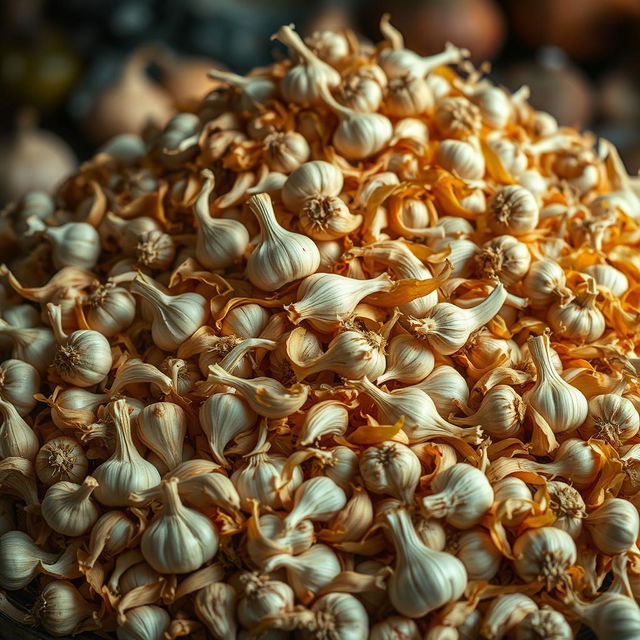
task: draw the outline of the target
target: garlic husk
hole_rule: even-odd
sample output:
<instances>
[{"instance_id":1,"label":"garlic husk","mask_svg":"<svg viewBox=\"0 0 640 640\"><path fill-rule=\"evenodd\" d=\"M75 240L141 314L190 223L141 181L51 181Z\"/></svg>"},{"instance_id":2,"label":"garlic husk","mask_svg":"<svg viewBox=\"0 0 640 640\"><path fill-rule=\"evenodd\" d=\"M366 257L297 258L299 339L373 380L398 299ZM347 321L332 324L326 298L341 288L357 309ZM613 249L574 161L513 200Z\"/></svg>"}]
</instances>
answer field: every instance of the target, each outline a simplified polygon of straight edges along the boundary
<instances>
[{"instance_id":1,"label":"garlic husk","mask_svg":"<svg viewBox=\"0 0 640 640\"><path fill-rule=\"evenodd\" d=\"M118 400L111 405L115 428L116 445L113 455L94 470L93 474L99 486L94 490L94 496L101 503L108 506L127 506L129 502L129 494L134 491L138 491L153 487L160 483L160 476L156 468L139 454L132 439L130 418L127 406L126 400Z\"/></svg>"},{"instance_id":2,"label":"garlic husk","mask_svg":"<svg viewBox=\"0 0 640 640\"><path fill-rule=\"evenodd\" d=\"M49 487L42 501L41 507L43 518L54 531L72 537L82 535L90 529L99 517L99 509L91 495L98 485L94 478L87 476L81 485L68 482L59 482Z\"/></svg>"},{"instance_id":3,"label":"garlic husk","mask_svg":"<svg viewBox=\"0 0 640 640\"><path fill-rule=\"evenodd\" d=\"M640 534L640 517L636 508L631 502L620 498L609 498L600 506L589 514L584 522L587 529L590 533L594 543L601 552L610 555L617 555L635 548L637 539Z\"/></svg>"},{"instance_id":4,"label":"garlic husk","mask_svg":"<svg viewBox=\"0 0 640 640\"><path fill-rule=\"evenodd\" d=\"M145 559L151 567L160 573L186 573L196 570L215 556L218 546L218 533L209 518L194 510L186 507L181 503L178 493L178 479L172 478L161 484L163 509L145 531L142 537L140 548Z\"/></svg>"},{"instance_id":5,"label":"garlic husk","mask_svg":"<svg viewBox=\"0 0 640 640\"><path fill-rule=\"evenodd\" d=\"M230 464L224 454L225 448L235 437L250 430L256 423L256 413L249 407L247 403L240 395L227 393L217 393L208 398L201 406L199 414L201 427L208 439L210 450L215 460L225 467L229 468Z\"/></svg>"},{"instance_id":6,"label":"garlic husk","mask_svg":"<svg viewBox=\"0 0 640 640\"><path fill-rule=\"evenodd\" d=\"M545 335L529 338L528 346L537 374L535 386L524 394L524 401L530 404L547 422L554 433L568 433L578 428L584 421L588 414L588 403L584 395L577 389L560 377L553 365L550 355L549 337Z\"/></svg>"},{"instance_id":7,"label":"garlic husk","mask_svg":"<svg viewBox=\"0 0 640 640\"><path fill-rule=\"evenodd\" d=\"M216 640L223 640L236 637L237 631L237 625L235 617L235 607L237 596L234 586L221 582L217 582L200 589L196 595L194 606L196 614Z\"/></svg>"},{"instance_id":8,"label":"garlic husk","mask_svg":"<svg viewBox=\"0 0 640 640\"><path fill-rule=\"evenodd\" d=\"M159 402L147 406L137 415L137 433L142 443L159 456L169 470L173 469L182 462L182 449L186 434L187 428L186 414L182 408L174 403L168 402Z\"/></svg>"},{"instance_id":9,"label":"garlic husk","mask_svg":"<svg viewBox=\"0 0 640 640\"><path fill-rule=\"evenodd\" d=\"M361 475L368 490L376 494L395 497L407 503L411 503L421 474L421 466L418 457L406 446L398 442L388 441L374 447L367 448L361 455L359 465Z\"/></svg>"},{"instance_id":10,"label":"garlic husk","mask_svg":"<svg viewBox=\"0 0 640 640\"><path fill-rule=\"evenodd\" d=\"M31 412L37 402L33 396L40 389L40 376L36 368L26 362L19 360L11 359L0 363L0 398L13 406L22 418Z\"/></svg>"},{"instance_id":11,"label":"garlic husk","mask_svg":"<svg viewBox=\"0 0 640 640\"><path fill-rule=\"evenodd\" d=\"M11 457L19 457L34 461L39 450L40 446L38 438L36 434L20 415L14 406L10 403L0 399L0 418L3 420L0 424L0 457L4 458Z\"/></svg>"},{"instance_id":12,"label":"garlic husk","mask_svg":"<svg viewBox=\"0 0 640 640\"><path fill-rule=\"evenodd\" d=\"M347 499L344 492L331 478L324 476L318 476L305 481L296 489L293 498L293 506L283 521L286 529L293 529L304 520L308 519L313 521L324 522L330 520L345 506Z\"/></svg>"},{"instance_id":13,"label":"garlic husk","mask_svg":"<svg viewBox=\"0 0 640 640\"><path fill-rule=\"evenodd\" d=\"M131 291L139 295L149 303L153 319L151 325L152 337L155 344L166 351L174 351L185 341L201 326L205 323L208 314L207 309L207 302L204 297L196 293L185 293L172 296L164 293L149 279L139 273L131 285Z\"/></svg>"},{"instance_id":14,"label":"garlic husk","mask_svg":"<svg viewBox=\"0 0 640 640\"><path fill-rule=\"evenodd\" d=\"M467 529L478 523L493 504L494 495L493 490L486 476L480 470L465 463L458 463L436 475L431 484L432 495L426 496L421 500L421 508L427 517L445 518L448 523L459 529Z\"/></svg>"},{"instance_id":15,"label":"garlic husk","mask_svg":"<svg viewBox=\"0 0 640 640\"><path fill-rule=\"evenodd\" d=\"M145 605L129 609L126 613L126 618L123 623L118 626L116 634L118 640L163 640L171 620L169 613L161 607L153 605Z\"/></svg>"},{"instance_id":16,"label":"garlic husk","mask_svg":"<svg viewBox=\"0 0 640 640\"><path fill-rule=\"evenodd\" d=\"M388 593L392 604L399 613L411 618L419 618L440 607L459 598L463 592L467 583L466 571L462 562L450 554L430 549L421 542L416 533L406 509L398 507L385 511L384 518L396 551L395 569L388 582Z\"/></svg>"},{"instance_id":17,"label":"garlic husk","mask_svg":"<svg viewBox=\"0 0 640 640\"><path fill-rule=\"evenodd\" d=\"M517 538L513 546L514 562L514 567L519 576L527 582L541 581L548 590L565 587L568 577L565 571L576 563L576 546L570 535L564 531L553 527L543 527L536 529L529 529Z\"/></svg>"},{"instance_id":18,"label":"garlic husk","mask_svg":"<svg viewBox=\"0 0 640 640\"><path fill-rule=\"evenodd\" d=\"M320 254L314 242L308 237L288 231L278 223L270 198L267 194L257 194L249 197L248 204L258 220L261 232L260 239L247 261L246 274L252 284L265 291L274 291L294 281L315 273L320 263Z\"/></svg>"}]
</instances>

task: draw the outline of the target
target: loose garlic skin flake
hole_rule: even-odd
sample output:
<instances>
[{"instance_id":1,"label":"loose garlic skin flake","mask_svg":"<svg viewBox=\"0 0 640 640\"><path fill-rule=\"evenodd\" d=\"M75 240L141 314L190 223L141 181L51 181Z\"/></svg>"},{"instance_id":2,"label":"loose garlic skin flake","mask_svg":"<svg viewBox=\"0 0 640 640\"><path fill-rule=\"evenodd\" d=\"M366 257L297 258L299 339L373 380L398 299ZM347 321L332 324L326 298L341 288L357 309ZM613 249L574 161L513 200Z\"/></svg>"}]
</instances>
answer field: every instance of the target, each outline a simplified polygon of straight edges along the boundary
<instances>
[{"instance_id":1,"label":"loose garlic skin flake","mask_svg":"<svg viewBox=\"0 0 640 640\"><path fill-rule=\"evenodd\" d=\"M204 97L176 102L180 111L138 133L110 140L50 195L31 191L0 214L0 296L0 588L0 614L53 635L96 634L126 640L166 640L182 637L249 640L571 640L583 623L601 640L640 639L640 412L640 179L628 174L613 144L564 125L530 105L527 86L511 94L468 60L470 52L448 43L441 52L425 58L406 48L402 34L381 17L382 43L364 42L348 29L320 29L302 39L292 24L277 29L278 60L244 76L216 69L199 73ZM139 91L139 104L159 96L143 69L153 52L140 50L127 65L127 90ZM165 59L169 91L202 63Z\"/></svg>"}]
</instances>

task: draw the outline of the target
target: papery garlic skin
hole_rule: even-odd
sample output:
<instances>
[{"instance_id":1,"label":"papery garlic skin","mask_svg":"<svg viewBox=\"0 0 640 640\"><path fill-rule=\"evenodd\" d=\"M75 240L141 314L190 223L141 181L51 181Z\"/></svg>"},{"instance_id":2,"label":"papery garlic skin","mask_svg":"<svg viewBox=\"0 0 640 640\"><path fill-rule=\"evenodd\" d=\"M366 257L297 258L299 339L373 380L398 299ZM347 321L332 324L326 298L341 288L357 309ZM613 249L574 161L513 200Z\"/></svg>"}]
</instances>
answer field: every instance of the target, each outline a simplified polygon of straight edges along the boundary
<instances>
[{"instance_id":1,"label":"papery garlic skin","mask_svg":"<svg viewBox=\"0 0 640 640\"><path fill-rule=\"evenodd\" d=\"M178 480L174 478L164 482L161 486L163 494L163 510L144 532L141 541L141 551L149 565L160 573L185 573L196 570L215 555L218 547L218 533L209 518L192 509L183 506L178 495Z\"/></svg>"}]
</instances>

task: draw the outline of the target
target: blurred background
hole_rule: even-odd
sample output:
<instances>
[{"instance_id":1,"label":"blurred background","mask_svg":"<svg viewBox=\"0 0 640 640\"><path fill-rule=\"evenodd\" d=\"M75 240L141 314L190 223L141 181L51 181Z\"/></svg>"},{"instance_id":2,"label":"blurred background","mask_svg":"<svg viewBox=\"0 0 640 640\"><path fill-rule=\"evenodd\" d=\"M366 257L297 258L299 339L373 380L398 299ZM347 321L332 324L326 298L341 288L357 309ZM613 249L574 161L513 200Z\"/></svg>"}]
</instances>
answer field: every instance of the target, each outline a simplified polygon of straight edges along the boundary
<instances>
[{"instance_id":1,"label":"blurred background","mask_svg":"<svg viewBox=\"0 0 640 640\"><path fill-rule=\"evenodd\" d=\"M381 13L390 11L393 24L404 32L407 46L427 55L439 51L447 40L471 49L474 62L490 60L493 80L513 90L524 84L530 85L533 105L552 113L563 124L587 128L613 141L619 148L631 174L640 170L640 0L341 0L316 0L304 3L299 0L17 0L1 0L0 13L0 206L30 188L48 186L96 151L105 140L116 133L139 130L149 116L162 121L175 106L185 110L213 87L204 72L215 65L241 73L270 62L283 51L268 38L281 24L294 22L303 35L322 29L352 28L361 38L379 41L378 23Z\"/></svg>"}]
</instances>

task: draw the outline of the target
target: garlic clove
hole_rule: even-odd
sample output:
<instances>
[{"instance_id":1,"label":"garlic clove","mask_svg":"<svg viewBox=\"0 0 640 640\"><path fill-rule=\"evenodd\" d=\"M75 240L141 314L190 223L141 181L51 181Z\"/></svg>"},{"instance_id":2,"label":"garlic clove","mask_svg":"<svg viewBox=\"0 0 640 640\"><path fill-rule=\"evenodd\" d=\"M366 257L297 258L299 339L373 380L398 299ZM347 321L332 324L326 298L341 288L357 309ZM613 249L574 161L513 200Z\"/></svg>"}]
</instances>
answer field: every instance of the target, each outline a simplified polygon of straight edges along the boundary
<instances>
[{"instance_id":1,"label":"garlic clove","mask_svg":"<svg viewBox=\"0 0 640 640\"><path fill-rule=\"evenodd\" d=\"M142 443L159 456L169 470L173 469L182 462L182 449L187 429L187 424L185 412L180 406L170 402L161 402L147 405L137 416L137 433Z\"/></svg>"}]
</instances>

